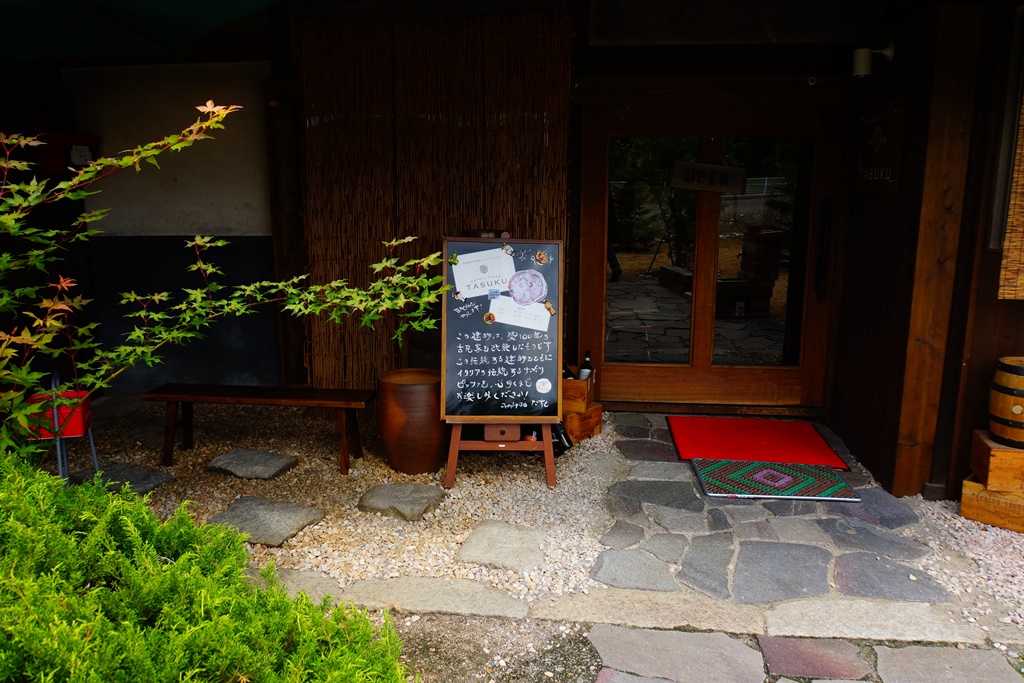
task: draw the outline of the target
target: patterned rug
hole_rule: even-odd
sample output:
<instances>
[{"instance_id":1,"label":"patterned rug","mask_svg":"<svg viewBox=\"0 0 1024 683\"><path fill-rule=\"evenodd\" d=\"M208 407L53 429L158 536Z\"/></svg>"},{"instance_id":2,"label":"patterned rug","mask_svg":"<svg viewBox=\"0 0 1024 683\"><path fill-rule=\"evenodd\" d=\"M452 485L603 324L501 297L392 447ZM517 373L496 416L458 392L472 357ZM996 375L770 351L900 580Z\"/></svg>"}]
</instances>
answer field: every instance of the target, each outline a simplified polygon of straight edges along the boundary
<instances>
[{"instance_id":1,"label":"patterned rug","mask_svg":"<svg viewBox=\"0 0 1024 683\"><path fill-rule=\"evenodd\" d=\"M828 500L857 502L861 499L851 487L830 467L818 465L790 464L697 458L692 460L697 476L706 495L713 497L759 498L778 498L812 500Z\"/></svg>"}]
</instances>

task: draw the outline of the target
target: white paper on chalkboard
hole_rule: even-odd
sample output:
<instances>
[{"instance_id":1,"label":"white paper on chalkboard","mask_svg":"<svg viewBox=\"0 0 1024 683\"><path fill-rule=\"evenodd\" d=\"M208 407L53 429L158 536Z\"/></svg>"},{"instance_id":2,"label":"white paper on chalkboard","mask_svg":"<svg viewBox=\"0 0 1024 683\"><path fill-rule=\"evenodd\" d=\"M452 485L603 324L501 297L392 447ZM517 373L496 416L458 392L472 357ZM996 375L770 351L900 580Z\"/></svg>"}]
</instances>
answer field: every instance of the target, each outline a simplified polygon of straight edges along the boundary
<instances>
[{"instance_id":1,"label":"white paper on chalkboard","mask_svg":"<svg viewBox=\"0 0 1024 683\"><path fill-rule=\"evenodd\" d=\"M547 332L553 316L541 302L524 306L517 304L509 297L502 296L490 301L490 311L495 317L495 322L529 329L542 332Z\"/></svg>"},{"instance_id":2,"label":"white paper on chalkboard","mask_svg":"<svg viewBox=\"0 0 1024 683\"><path fill-rule=\"evenodd\" d=\"M486 296L493 290L504 292L508 290L508 281L517 269L512 256L500 248L466 254L456 255L458 262L452 265L452 273L456 292L465 298Z\"/></svg>"}]
</instances>

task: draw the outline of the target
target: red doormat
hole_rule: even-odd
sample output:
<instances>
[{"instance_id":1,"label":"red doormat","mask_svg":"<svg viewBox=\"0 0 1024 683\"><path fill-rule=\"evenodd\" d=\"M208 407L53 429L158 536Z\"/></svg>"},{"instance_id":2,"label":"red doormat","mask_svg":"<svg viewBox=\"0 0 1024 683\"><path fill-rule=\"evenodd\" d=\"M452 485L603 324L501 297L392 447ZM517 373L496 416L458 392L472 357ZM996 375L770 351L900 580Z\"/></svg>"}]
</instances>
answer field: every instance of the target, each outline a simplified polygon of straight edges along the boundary
<instances>
[{"instance_id":1,"label":"red doormat","mask_svg":"<svg viewBox=\"0 0 1024 683\"><path fill-rule=\"evenodd\" d=\"M833 451L812 423L753 418L669 416L667 420L680 460L691 460L695 458L823 465L845 470L849 469L845 462Z\"/></svg>"}]
</instances>

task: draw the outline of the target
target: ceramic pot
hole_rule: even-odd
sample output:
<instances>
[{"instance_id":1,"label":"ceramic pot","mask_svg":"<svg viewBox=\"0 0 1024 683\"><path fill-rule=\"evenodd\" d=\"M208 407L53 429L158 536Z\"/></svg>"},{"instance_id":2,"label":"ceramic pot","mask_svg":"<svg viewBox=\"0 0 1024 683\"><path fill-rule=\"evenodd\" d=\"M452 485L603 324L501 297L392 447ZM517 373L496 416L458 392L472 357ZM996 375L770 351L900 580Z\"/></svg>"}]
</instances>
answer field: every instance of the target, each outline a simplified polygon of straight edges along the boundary
<instances>
[{"instance_id":1,"label":"ceramic pot","mask_svg":"<svg viewBox=\"0 0 1024 683\"><path fill-rule=\"evenodd\" d=\"M378 425L388 463L395 470L409 475L436 472L445 462L450 442L450 427L441 418L441 373L436 370L421 368L403 368L384 373L378 381L377 392Z\"/></svg>"}]
</instances>

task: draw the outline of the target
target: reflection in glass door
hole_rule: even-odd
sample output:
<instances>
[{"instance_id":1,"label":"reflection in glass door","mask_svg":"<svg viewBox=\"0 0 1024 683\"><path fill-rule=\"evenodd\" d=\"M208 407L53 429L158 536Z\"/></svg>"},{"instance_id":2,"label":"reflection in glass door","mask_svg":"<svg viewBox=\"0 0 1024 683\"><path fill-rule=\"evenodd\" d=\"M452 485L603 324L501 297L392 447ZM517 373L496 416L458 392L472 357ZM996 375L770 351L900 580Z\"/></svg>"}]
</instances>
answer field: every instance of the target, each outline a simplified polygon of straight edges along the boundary
<instances>
[{"instance_id":1,"label":"reflection in glass door","mask_svg":"<svg viewBox=\"0 0 1024 683\"><path fill-rule=\"evenodd\" d=\"M811 138L742 136L723 138L723 164L744 169L748 178L743 193L721 195L717 236L717 280L715 295L715 333L713 363L717 365L798 366L806 258L808 184L812 154Z\"/></svg>"},{"instance_id":2,"label":"reflection in glass door","mask_svg":"<svg viewBox=\"0 0 1024 683\"><path fill-rule=\"evenodd\" d=\"M697 162L700 142L698 137L614 136L609 142L608 229L608 281L605 300L605 362L691 364L691 343L695 324L698 334L709 334L713 324L712 364L719 366L798 366L800 359L800 337L805 276L810 165L813 159L812 137L738 136L722 138L720 164L746 170L746 185L742 192L721 193L671 187L670 179L673 162ZM711 282L704 270L714 272L714 320L693 321L694 282ZM714 236L717 245L701 263L696 257L697 231ZM698 227L698 201L712 207L700 216L718 216L717 225Z\"/></svg>"},{"instance_id":3,"label":"reflection in glass door","mask_svg":"<svg viewBox=\"0 0 1024 683\"><path fill-rule=\"evenodd\" d=\"M831 313L838 292L831 275L836 235L842 235L843 213L833 210L842 196L845 83L775 77L732 79L689 77L628 84L600 83L583 106L580 169L580 207L579 354L591 349L599 401L610 406L690 406L699 411L816 411L823 408L834 325Z\"/></svg>"},{"instance_id":4,"label":"reflection in glass door","mask_svg":"<svg viewBox=\"0 0 1024 683\"><path fill-rule=\"evenodd\" d=\"M617 137L611 139L609 153L608 223L608 255L609 277L606 294L605 362L684 363L690 362L692 291L695 247L697 191L672 188L669 183L672 164L677 161L697 161L698 139L694 137Z\"/></svg>"}]
</instances>

